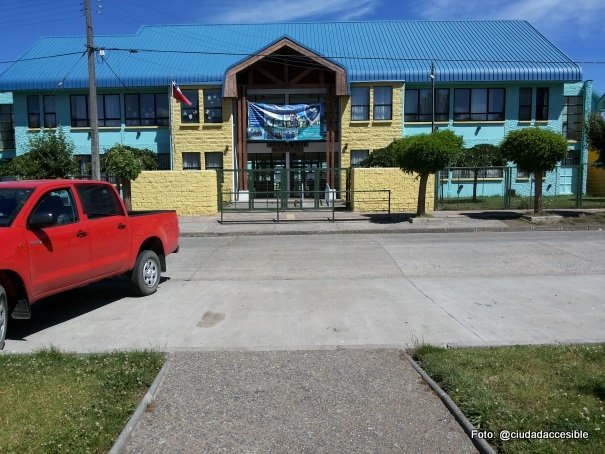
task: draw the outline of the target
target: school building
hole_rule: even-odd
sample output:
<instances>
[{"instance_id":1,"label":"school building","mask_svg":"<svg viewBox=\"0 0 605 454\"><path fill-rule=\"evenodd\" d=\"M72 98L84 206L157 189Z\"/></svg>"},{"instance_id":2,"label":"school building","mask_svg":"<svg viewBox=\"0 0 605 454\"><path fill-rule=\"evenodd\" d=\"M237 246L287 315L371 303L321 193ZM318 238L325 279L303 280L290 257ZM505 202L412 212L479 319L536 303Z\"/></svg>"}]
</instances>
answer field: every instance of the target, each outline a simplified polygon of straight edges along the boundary
<instances>
[{"instance_id":1,"label":"school building","mask_svg":"<svg viewBox=\"0 0 605 454\"><path fill-rule=\"evenodd\" d=\"M587 163L588 151L583 129L592 106L592 83L582 80L582 69L526 21L403 21L144 26L134 35L95 36L100 153L117 143L154 150L164 171L156 173L156 187L181 185L172 173L197 172L201 177L187 175L184 192L210 189L206 171L224 169L218 190L244 200L252 190L274 197L280 191L344 190L352 177L347 171L371 153L400 137L448 127L463 137L467 147L482 143L498 144L510 130L537 126L551 129L567 136L570 151L567 163ZM88 75L84 37L45 37L0 75L0 91L12 92L11 104L0 96L0 158L10 158L27 152L30 137L61 126L74 143L83 169L90 160L90 122L88 108ZM578 177L585 191L586 174L574 174L572 169L567 179L557 179L557 192L573 191ZM170 96L172 81L176 81L191 105L180 103ZM513 174L517 191L524 191L530 176ZM195 214L195 208L178 206L182 214ZM387 175L378 171L374 187ZM163 198L179 205L183 197Z\"/></svg>"}]
</instances>

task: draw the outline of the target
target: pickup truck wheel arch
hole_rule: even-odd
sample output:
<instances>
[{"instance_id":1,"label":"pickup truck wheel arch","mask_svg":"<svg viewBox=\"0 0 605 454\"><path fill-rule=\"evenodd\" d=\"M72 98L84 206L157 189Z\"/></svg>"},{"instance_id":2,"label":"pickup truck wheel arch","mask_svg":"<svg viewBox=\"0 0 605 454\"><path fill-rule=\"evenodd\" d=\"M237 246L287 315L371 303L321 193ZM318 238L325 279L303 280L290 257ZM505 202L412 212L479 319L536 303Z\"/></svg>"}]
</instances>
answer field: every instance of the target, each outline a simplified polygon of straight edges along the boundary
<instances>
[{"instance_id":1,"label":"pickup truck wheel arch","mask_svg":"<svg viewBox=\"0 0 605 454\"><path fill-rule=\"evenodd\" d=\"M157 254L151 250L144 250L139 253L130 277L132 290L136 294L140 296L146 296L155 292L159 284L161 276L161 262Z\"/></svg>"},{"instance_id":2,"label":"pickup truck wheel arch","mask_svg":"<svg viewBox=\"0 0 605 454\"><path fill-rule=\"evenodd\" d=\"M6 337L8 320L10 319L9 313L8 298L4 287L0 284L0 349L1 351L4 347Z\"/></svg>"},{"instance_id":3,"label":"pickup truck wheel arch","mask_svg":"<svg viewBox=\"0 0 605 454\"><path fill-rule=\"evenodd\" d=\"M164 273L166 270L166 261L164 249L162 242L158 237L152 237L154 238L149 238L143 242L139 249L138 254L140 255L143 251L148 250L154 251L160 260L161 269Z\"/></svg>"}]
</instances>

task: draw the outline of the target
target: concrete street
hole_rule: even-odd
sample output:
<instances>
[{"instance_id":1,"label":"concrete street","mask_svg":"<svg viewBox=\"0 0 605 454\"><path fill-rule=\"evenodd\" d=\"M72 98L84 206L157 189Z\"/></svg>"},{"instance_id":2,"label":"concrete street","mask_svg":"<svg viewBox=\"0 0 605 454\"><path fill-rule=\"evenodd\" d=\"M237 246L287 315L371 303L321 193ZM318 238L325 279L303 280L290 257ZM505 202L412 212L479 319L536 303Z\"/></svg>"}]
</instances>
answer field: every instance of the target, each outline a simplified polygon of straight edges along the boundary
<instances>
[{"instance_id":1,"label":"concrete street","mask_svg":"<svg viewBox=\"0 0 605 454\"><path fill-rule=\"evenodd\" d=\"M249 236L182 238L180 253L168 257L168 271L156 294L145 298L130 298L126 279L115 279L47 299L33 306L33 320L14 323L4 350L23 353L52 345L64 350L82 352L140 348L155 348L168 351L193 350L285 350L342 347L401 347L423 342L454 345L499 345L523 343L604 342L605 334L605 231L573 231L563 232L466 233Z\"/></svg>"}]
</instances>

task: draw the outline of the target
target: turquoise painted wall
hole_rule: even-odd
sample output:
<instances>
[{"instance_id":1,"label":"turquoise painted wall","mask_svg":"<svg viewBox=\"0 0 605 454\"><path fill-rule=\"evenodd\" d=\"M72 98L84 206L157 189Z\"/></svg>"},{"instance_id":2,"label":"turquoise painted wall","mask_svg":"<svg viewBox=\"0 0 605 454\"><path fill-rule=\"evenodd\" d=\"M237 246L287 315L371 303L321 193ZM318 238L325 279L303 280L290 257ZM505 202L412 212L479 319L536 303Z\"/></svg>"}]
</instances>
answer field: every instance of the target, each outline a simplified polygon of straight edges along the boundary
<instances>
[{"instance_id":1,"label":"turquoise painted wall","mask_svg":"<svg viewBox=\"0 0 605 454\"><path fill-rule=\"evenodd\" d=\"M120 127L99 127L99 143L101 154L117 143L142 148L146 148L158 153L169 153L169 127L150 127L124 126L124 93L133 92L139 93L148 92L157 93L167 90L163 87L155 90L151 89L126 91L121 93L121 114L122 122ZM87 94L83 91L78 92L65 92L55 93L56 101L56 107L57 125L63 127L67 135L75 144L74 154L80 154L89 155L91 146L89 128L72 128L70 112L70 94ZM42 129L28 129L27 96L31 94L51 94L39 92L19 92L14 94L15 137L16 145L16 155L27 153L29 140L34 135L41 134ZM99 94L115 94L117 91L99 91Z\"/></svg>"},{"instance_id":2,"label":"turquoise painted wall","mask_svg":"<svg viewBox=\"0 0 605 454\"><path fill-rule=\"evenodd\" d=\"M546 127L556 132L563 132L563 116L564 96L584 95L585 120L589 117L592 94L592 83L590 81L571 84L556 83L552 84L539 83L507 84L437 84L435 88L450 88L450 118L448 122L436 122L436 129L448 128L463 137L465 148L484 143L499 145L509 131L533 126ZM506 88L505 113L505 120L501 122L457 122L453 120L455 88L484 88ZM567 184L563 188L557 182L569 179L560 177L571 170L572 188L576 191L579 173L576 167L570 170L558 166L554 171L547 174L543 187L544 195L557 195L567 191ZM536 87L550 87L549 117L547 122L535 122ZM447 197L467 197L472 195L472 181L450 181L442 182L443 195ZM519 90L523 87L532 87L532 120L528 122L518 121L519 101ZM526 196L533 190L533 182L526 178L517 178L517 171L514 167L511 186L516 194ZM479 183L478 193L484 196L503 195L504 182L501 180ZM431 123L404 123L403 136L431 132ZM588 151L585 137L582 142L569 144L570 151L577 150L581 163L586 163ZM430 84L407 84L404 88L430 88ZM586 190L586 173L584 172L582 186L584 194Z\"/></svg>"}]
</instances>

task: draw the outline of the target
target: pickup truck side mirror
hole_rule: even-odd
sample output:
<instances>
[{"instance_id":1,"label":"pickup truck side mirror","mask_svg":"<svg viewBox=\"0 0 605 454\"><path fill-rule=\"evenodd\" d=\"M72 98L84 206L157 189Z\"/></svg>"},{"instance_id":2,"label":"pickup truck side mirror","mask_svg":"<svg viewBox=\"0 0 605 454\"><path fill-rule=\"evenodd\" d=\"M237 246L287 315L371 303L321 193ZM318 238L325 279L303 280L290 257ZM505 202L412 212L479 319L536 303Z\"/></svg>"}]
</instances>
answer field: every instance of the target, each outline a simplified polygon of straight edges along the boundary
<instances>
[{"instance_id":1,"label":"pickup truck side mirror","mask_svg":"<svg viewBox=\"0 0 605 454\"><path fill-rule=\"evenodd\" d=\"M49 212L34 212L30 217L28 221L28 227L34 229L46 227L54 224L55 222L53 213Z\"/></svg>"}]
</instances>

